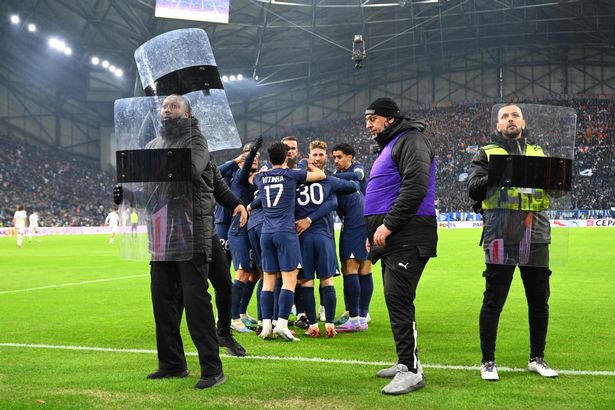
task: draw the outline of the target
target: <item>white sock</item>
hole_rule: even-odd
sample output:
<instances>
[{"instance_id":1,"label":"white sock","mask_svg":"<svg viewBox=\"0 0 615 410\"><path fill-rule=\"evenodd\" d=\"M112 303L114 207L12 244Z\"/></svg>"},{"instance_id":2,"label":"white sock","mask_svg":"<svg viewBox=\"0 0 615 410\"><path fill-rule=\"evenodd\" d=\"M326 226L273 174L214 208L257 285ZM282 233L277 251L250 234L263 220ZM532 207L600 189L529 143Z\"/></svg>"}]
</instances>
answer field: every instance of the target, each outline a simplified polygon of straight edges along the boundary
<instances>
[{"instance_id":1,"label":"white sock","mask_svg":"<svg viewBox=\"0 0 615 410\"><path fill-rule=\"evenodd\" d=\"M276 326L277 330L278 329L288 330L288 320L286 319L278 318Z\"/></svg>"},{"instance_id":2,"label":"white sock","mask_svg":"<svg viewBox=\"0 0 615 410\"><path fill-rule=\"evenodd\" d=\"M272 323L271 319L264 319L263 322L262 327L263 325L263 332L268 333L270 333L272 329Z\"/></svg>"}]
</instances>

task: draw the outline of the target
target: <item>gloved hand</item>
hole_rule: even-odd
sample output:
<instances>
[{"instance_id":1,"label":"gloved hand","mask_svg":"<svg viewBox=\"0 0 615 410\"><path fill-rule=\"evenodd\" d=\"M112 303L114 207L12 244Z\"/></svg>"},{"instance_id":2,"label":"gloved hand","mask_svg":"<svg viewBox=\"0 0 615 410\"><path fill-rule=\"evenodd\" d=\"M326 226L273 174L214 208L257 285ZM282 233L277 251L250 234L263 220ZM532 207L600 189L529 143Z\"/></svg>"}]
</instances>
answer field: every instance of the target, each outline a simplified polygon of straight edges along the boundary
<instances>
[{"instance_id":1,"label":"gloved hand","mask_svg":"<svg viewBox=\"0 0 615 410\"><path fill-rule=\"evenodd\" d=\"M251 148L256 151L257 151L262 147L263 143L263 137L261 136L259 136L254 143L253 147Z\"/></svg>"},{"instance_id":2,"label":"gloved hand","mask_svg":"<svg viewBox=\"0 0 615 410\"><path fill-rule=\"evenodd\" d=\"M121 185L117 184L116 184L113 189L112 196L113 196L113 200L116 205L120 205L123 199L123 189Z\"/></svg>"}]
</instances>

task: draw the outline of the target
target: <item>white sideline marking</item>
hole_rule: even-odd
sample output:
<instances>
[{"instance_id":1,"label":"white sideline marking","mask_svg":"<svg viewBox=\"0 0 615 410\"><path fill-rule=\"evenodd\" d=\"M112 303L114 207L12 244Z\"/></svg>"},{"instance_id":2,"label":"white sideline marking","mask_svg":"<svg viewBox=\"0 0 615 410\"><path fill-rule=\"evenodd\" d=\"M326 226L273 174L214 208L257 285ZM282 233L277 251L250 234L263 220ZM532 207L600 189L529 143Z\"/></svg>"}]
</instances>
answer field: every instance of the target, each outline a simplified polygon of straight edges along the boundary
<instances>
[{"instance_id":1,"label":"white sideline marking","mask_svg":"<svg viewBox=\"0 0 615 410\"><path fill-rule=\"evenodd\" d=\"M238 357L222 354L221 357L243 360L261 360L276 361L307 362L341 364L347 364L373 366L389 366L392 362L369 361L334 359L299 357L257 356ZM123 349L99 347L32 344L10 343L0 343L0 347L36 348L41 349L73 350L80 351L92 351L122 353L156 354L156 350L140 349ZM607 376L615 376L615 371L573 370L557 370L559 374L572 375ZM480 366L447 365L435 364L423 364L423 368L471 371L478 371ZM513 372L527 372L526 368L513 368L502 366L498 366L498 371ZM197 356L197 352L186 352L186 356Z\"/></svg>"},{"instance_id":2,"label":"white sideline marking","mask_svg":"<svg viewBox=\"0 0 615 410\"><path fill-rule=\"evenodd\" d=\"M9 294L39 290L55 288L73 286L79 285L96 283L112 281L125 279L129 279L146 276L150 276L147 274L142 274L140 275L136 275L120 277L111 278L94 280L78 282L60 284L56 285L51 285L31 288L14 290L4 291L0 291L0 295L5 294Z\"/></svg>"}]
</instances>

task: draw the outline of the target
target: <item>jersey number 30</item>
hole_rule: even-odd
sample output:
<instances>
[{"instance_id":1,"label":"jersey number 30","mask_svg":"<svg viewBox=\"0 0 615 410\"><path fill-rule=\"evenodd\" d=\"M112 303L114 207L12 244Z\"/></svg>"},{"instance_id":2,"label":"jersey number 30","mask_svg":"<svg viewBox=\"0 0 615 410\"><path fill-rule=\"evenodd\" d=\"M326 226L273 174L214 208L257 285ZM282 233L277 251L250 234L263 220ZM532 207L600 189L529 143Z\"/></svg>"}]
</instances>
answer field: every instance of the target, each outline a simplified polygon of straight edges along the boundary
<instances>
[{"instance_id":1,"label":"jersey number 30","mask_svg":"<svg viewBox=\"0 0 615 410\"><path fill-rule=\"evenodd\" d=\"M298 190L297 204L304 206L310 203L317 205L323 204L324 199L324 190L321 184L317 183L313 183L308 185L302 185Z\"/></svg>"}]
</instances>

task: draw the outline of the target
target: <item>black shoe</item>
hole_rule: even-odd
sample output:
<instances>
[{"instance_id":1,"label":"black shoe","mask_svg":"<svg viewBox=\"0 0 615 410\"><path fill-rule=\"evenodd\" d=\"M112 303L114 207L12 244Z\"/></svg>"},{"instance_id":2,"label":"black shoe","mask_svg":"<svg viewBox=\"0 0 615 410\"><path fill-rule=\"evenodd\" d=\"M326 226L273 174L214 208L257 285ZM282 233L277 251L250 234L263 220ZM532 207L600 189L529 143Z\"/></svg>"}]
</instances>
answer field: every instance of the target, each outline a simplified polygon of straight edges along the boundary
<instances>
[{"instance_id":1,"label":"black shoe","mask_svg":"<svg viewBox=\"0 0 615 410\"><path fill-rule=\"evenodd\" d=\"M303 329L307 329L309 328L309 324L306 317L306 316L301 315L294 323L294 326Z\"/></svg>"},{"instance_id":2,"label":"black shoe","mask_svg":"<svg viewBox=\"0 0 615 410\"><path fill-rule=\"evenodd\" d=\"M247 355L246 351L236 340L232 335L226 336L218 336L219 345L225 347L228 354L234 356L242 357Z\"/></svg>"},{"instance_id":3,"label":"black shoe","mask_svg":"<svg viewBox=\"0 0 615 410\"><path fill-rule=\"evenodd\" d=\"M194 387L196 389L204 389L213 387L222 384L226 382L226 378L223 372L220 372L219 374L211 376L201 377L198 382Z\"/></svg>"},{"instance_id":4,"label":"black shoe","mask_svg":"<svg viewBox=\"0 0 615 410\"><path fill-rule=\"evenodd\" d=\"M155 379L178 378L183 378L189 375L189 369L175 370L170 370L170 371L158 369L156 371L147 375L147 379Z\"/></svg>"}]
</instances>

